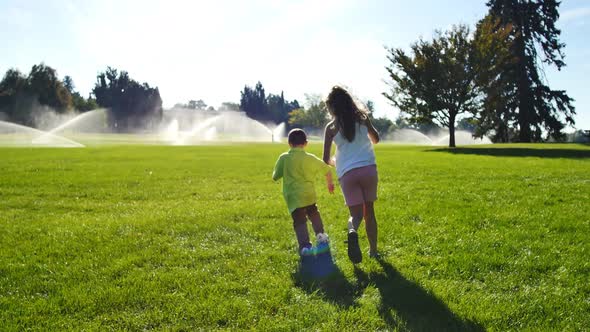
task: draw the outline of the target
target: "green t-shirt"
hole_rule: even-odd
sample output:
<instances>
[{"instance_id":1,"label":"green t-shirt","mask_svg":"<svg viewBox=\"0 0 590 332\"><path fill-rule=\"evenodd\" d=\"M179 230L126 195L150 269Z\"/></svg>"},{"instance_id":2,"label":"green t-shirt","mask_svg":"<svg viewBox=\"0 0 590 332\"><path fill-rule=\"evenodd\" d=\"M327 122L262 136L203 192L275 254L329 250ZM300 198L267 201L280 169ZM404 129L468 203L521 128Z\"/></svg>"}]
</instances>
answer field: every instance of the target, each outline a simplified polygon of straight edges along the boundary
<instances>
[{"instance_id":1,"label":"green t-shirt","mask_svg":"<svg viewBox=\"0 0 590 332\"><path fill-rule=\"evenodd\" d=\"M325 174L330 171L330 167L315 155L305 152L304 148L299 147L295 147L279 156L274 169L272 177L275 182L283 177L283 195L290 213L292 213L296 208L303 207L316 203L317 198L314 186L315 180L320 173Z\"/></svg>"}]
</instances>

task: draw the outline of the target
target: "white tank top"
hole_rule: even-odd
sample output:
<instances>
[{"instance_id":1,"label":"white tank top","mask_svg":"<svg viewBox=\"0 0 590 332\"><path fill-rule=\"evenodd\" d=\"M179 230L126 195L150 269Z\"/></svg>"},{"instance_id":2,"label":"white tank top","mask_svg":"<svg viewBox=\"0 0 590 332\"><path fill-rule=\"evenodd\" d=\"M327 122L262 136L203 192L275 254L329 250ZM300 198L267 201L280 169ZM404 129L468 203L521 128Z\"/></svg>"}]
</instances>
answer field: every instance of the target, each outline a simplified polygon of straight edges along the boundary
<instances>
[{"instance_id":1,"label":"white tank top","mask_svg":"<svg viewBox=\"0 0 590 332\"><path fill-rule=\"evenodd\" d=\"M354 139L351 143L342 135L340 131L335 135L334 140L337 148L336 151L336 172L339 179L347 172L353 169L376 164L375 156L372 144L368 136L368 128L363 124L355 124L355 135Z\"/></svg>"}]
</instances>

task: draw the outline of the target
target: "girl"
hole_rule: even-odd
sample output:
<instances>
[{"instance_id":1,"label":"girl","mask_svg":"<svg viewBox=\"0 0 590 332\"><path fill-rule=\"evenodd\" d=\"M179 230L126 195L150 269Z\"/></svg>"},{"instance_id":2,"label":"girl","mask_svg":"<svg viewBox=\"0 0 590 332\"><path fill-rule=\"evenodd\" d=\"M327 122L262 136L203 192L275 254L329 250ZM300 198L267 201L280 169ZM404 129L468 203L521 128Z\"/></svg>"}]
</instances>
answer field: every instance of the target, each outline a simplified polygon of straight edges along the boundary
<instances>
[{"instance_id":1,"label":"girl","mask_svg":"<svg viewBox=\"0 0 590 332\"><path fill-rule=\"evenodd\" d=\"M357 105L348 91L339 86L334 86L328 96L326 102L327 108L333 119L326 127L324 139L323 160L330 165L334 165L334 161L330 157L332 142L336 144L335 166L337 174L345 200L350 212L350 217L348 221L348 257L354 264L362 262L362 255L359 247L357 231L363 218L370 248L369 253L370 257L377 258L377 224L373 204L377 197L377 188L378 178L375 157L372 144L379 143L379 134L373 126L366 111Z\"/></svg>"}]
</instances>

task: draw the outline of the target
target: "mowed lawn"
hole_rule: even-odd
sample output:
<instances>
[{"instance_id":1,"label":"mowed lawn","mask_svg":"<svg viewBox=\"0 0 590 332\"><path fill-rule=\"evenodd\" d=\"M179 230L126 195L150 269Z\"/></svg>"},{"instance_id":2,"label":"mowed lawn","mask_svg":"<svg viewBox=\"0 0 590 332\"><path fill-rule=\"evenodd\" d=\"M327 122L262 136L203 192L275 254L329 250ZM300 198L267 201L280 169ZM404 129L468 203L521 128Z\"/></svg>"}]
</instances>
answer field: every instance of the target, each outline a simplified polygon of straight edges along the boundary
<instances>
[{"instance_id":1,"label":"mowed lawn","mask_svg":"<svg viewBox=\"0 0 590 332\"><path fill-rule=\"evenodd\" d=\"M299 274L295 239L290 218L281 195L281 185L270 180L276 157L287 149L286 144L243 144L231 146L100 146L76 149L24 148L0 148L0 330L278 330L372 331L377 330L497 330L585 330L590 324L590 146L581 145L500 145L451 149L380 144L376 148L380 181L376 211L382 260L368 259L364 228L359 235L364 261L355 267L348 261L345 244L347 211L340 192L330 196L318 178L319 205L338 269L328 278L310 281ZM308 150L320 156L321 145L314 142Z\"/></svg>"}]
</instances>

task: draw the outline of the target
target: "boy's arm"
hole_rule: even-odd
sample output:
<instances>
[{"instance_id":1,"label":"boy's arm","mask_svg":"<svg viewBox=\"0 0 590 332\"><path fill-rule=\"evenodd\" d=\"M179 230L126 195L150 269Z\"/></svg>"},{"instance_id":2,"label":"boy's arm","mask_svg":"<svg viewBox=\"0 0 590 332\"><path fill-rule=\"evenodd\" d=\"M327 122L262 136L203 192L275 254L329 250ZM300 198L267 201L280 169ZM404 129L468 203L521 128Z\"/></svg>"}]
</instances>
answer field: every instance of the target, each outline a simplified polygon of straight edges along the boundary
<instances>
[{"instance_id":1,"label":"boy's arm","mask_svg":"<svg viewBox=\"0 0 590 332\"><path fill-rule=\"evenodd\" d=\"M334 193L334 185L332 176L332 172L330 169L326 174L326 178L327 186L329 193L332 194Z\"/></svg>"},{"instance_id":2,"label":"boy's arm","mask_svg":"<svg viewBox=\"0 0 590 332\"><path fill-rule=\"evenodd\" d=\"M311 154L308 154L311 156L310 160L312 161L313 167L313 172L316 174L321 174L319 173L325 174L327 187L329 192L332 194L334 191L334 187L332 173L332 168L323 161L316 156Z\"/></svg>"},{"instance_id":3,"label":"boy's arm","mask_svg":"<svg viewBox=\"0 0 590 332\"><path fill-rule=\"evenodd\" d=\"M284 162L282 156L277 160L277 161L274 168L272 176L273 181L276 181L282 178L283 176L283 168Z\"/></svg>"}]
</instances>

